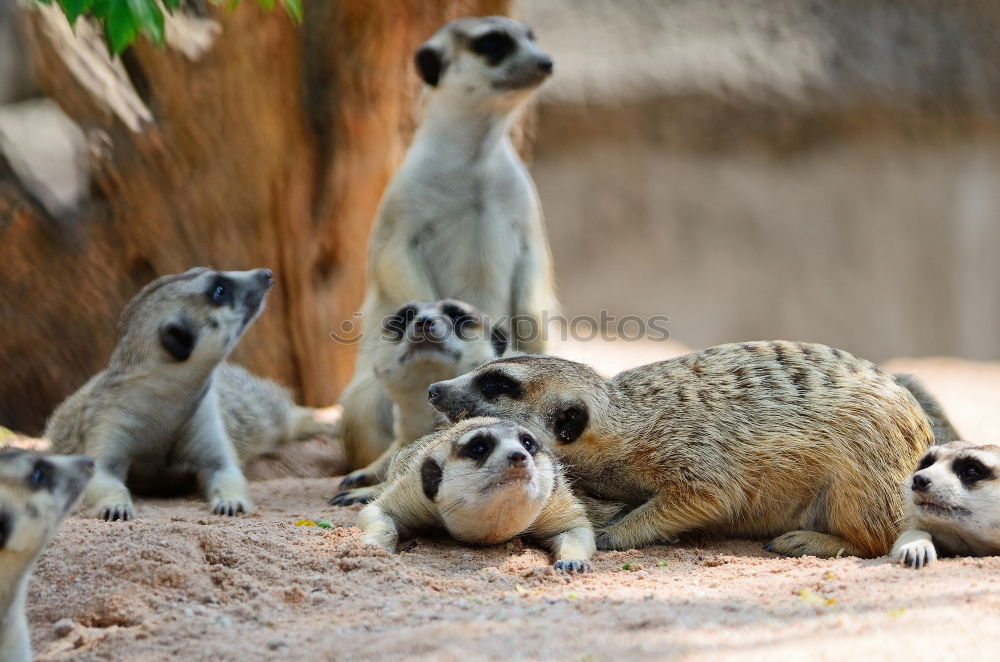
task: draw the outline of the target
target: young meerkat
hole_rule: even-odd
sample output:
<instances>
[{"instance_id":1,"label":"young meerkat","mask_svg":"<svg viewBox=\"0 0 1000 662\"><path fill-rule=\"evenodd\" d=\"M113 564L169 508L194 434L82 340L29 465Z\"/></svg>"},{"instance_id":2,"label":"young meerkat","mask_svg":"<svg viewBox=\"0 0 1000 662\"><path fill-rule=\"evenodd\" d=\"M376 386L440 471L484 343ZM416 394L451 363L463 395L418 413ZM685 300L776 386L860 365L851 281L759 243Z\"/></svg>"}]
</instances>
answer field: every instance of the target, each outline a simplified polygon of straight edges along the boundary
<instances>
[{"instance_id":1,"label":"young meerkat","mask_svg":"<svg viewBox=\"0 0 1000 662\"><path fill-rule=\"evenodd\" d=\"M7 448L0 450L0 618L0 660L7 662L28 662L32 659L25 605L30 574L38 558L53 536L59 523L77 503L94 471L93 461L85 457L51 456L45 457L25 450Z\"/></svg>"},{"instance_id":2,"label":"young meerkat","mask_svg":"<svg viewBox=\"0 0 1000 662\"><path fill-rule=\"evenodd\" d=\"M537 47L530 27L503 17L463 18L443 25L415 54L416 68L427 86L422 120L402 164L385 191L370 235L366 295L362 310L362 336L353 377L341 397L343 440L351 469L365 466L377 458L393 441L391 404L373 369L379 351L378 338L383 321L407 301L433 301L450 298L471 302L495 320L512 318L512 344L519 351L544 352L543 312L555 309L550 254L534 184L507 135L516 111L552 72L553 60Z\"/></svg>"},{"instance_id":3,"label":"young meerkat","mask_svg":"<svg viewBox=\"0 0 1000 662\"><path fill-rule=\"evenodd\" d=\"M786 555L836 556L840 554L875 557L886 553L898 532L903 509L898 486L934 439L927 418L912 395L879 367L839 350L816 344L777 341L722 345L681 357L628 370L606 380L586 365L548 356L522 356L497 359L464 376L430 386L429 401L453 421L468 416L502 416L555 436L554 450L580 486L600 498L628 503L634 508L596 532L599 549L625 549L671 540L690 530L736 537L774 537L765 548Z\"/></svg>"},{"instance_id":4,"label":"young meerkat","mask_svg":"<svg viewBox=\"0 0 1000 662\"><path fill-rule=\"evenodd\" d=\"M510 421L491 418L472 418L433 434L404 449L392 460L385 490L359 513L357 524L363 531L362 543L378 545L394 553L400 535L442 527L455 539L469 544L494 544L521 535L537 540L554 554L556 570L589 571L588 561L595 550L594 535L584 507L569 489L560 464L529 430Z\"/></svg>"},{"instance_id":5,"label":"young meerkat","mask_svg":"<svg viewBox=\"0 0 1000 662\"><path fill-rule=\"evenodd\" d=\"M919 463L911 479L902 486L907 527L892 546L891 557L894 561L918 569L934 561L940 556L984 556L1000 554L1000 446L989 444L976 444L964 441L953 442L931 448Z\"/></svg>"},{"instance_id":6,"label":"young meerkat","mask_svg":"<svg viewBox=\"0 0 1000 662\"><path fill-rule=\"evenodd\" d=\"M269 269L224 273L201 267L179 274L164 276L145 286L125 307L119 323L119 337L106 369L97 374L56 409L44 432L58 452L83 452L96 459L96 473L85 493L85 503L95 516L109 520L132 520L134 509L128 486L144 492L176 492L200 482L214 513L232 515L252 509L240 463L240 452L246 459L288 436L317 431L309 410L294 407L285 390L224 361L261 310L274 279Z\"/></svg>"},{"instance_id":7,"label":"young meerkat","mask_svg":"<svg viewBox=\"0 0 1000 662\"><path fill-rule=\"evenodd\" d=\"M432 383L456 377L504 354L508 347L508 337L503 328L490 322L481 311L464 302L447 299L436 302L409 302L386 320L378 353L375 359L375 372L393 403L394 433L395 441L381 456L369 465L346 476L340 484L341 491L330 500L332 505L342 505L369 501L378 494L379 488L375 485L384 479L390 460L404 446L432 432L447 420L427 402L427 389Z\"/></svg>"}]
</instances>

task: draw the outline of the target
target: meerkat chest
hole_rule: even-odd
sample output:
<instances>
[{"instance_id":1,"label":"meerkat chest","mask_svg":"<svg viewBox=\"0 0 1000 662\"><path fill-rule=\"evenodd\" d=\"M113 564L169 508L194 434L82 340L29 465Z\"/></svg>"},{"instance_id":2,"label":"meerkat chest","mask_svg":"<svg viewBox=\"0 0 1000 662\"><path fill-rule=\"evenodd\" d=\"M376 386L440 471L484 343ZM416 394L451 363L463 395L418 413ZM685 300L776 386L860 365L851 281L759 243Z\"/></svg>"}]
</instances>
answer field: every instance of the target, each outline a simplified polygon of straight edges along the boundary
<instances>
[{"instance_id":1,"label":"meerkat chest","mask_svg":"<svg viewBox=\"0 0 1000 662\"><path fill-rule=\"evenodd\" d=\"M512 163L500 167L486 167L482 164L453 172L441 173L431 180L434 185L420 188L420 203L408 207L415 213L407 227L408 241L432 281L438 296L474 301L489 314L508 314L512 276L526 250L531 225L540 222L530 181L519 164Z\"/></svg>"},{"instance_id":2,"label":"meerkat chest","mask_svg":"<svg viewBox=\"0 0 1000 662\"><path fill-rule=\"evenodd\" d=\"M544 500L534 499L527 495L517 495L480 502L443 507L440 512L446 529L452 537L463 542L477 544L490 544L504 541L519 535L530 527L538 517L544 505Z\"/></svg>"}]
</instances>

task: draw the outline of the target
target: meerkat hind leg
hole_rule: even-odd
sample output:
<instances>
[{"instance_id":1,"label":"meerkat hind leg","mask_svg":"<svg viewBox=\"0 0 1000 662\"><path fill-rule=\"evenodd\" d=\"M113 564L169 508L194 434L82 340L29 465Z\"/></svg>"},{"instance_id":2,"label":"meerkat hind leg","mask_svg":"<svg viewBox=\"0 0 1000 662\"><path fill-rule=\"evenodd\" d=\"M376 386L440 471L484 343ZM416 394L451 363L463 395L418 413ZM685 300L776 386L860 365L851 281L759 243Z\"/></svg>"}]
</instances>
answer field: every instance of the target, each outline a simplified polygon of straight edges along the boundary
<instances>
[{"instance_id":1,"label":"meerkat hind leg","mask_svg":"<svg viewBox=\"0 0 1000 662\"><path fill-rule=\"evenodd\" d=\"M765 550L790 557L813 556L824 558L829 558L843 556L864 556L860 551L842 538L835 535L806 530L794 530L781 535L773 539L764 546Z\"/></svg>"},{"instance_id":2,"label":"meerkat hind leg","mask_svg":"<svg viewBox=\"0 0 1000 662\"><path fill-rule=\"evenodd\" d=\"M689 493L680 495L665 491L660 493L597 531L596 536L597 549L607 550L612 549L622 550L655 544L676 542L681 533L721 521L724 511L721 503L709 493L705 492L696 495ZM698 504L698 509L692 509L691 504Z\"/></svg>"}]
</instances>

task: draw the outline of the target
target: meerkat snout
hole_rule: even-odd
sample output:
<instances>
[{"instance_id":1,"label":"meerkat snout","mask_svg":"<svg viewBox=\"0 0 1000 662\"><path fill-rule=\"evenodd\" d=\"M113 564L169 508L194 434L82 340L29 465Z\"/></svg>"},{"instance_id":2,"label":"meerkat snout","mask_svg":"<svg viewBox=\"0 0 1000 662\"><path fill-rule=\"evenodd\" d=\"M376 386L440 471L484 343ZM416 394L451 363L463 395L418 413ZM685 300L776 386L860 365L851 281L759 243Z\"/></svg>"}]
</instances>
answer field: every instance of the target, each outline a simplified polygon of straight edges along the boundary
<instances>
[{"instance_id":1,"label":"meerkat snout","mask_svg":"<svg viewBox=\"0 0 1000 662\"><path fill-rule=\"evenodd\" d=\"M931 484L931 480L925 476L918 474L913 476L911 487L912 491L926 492Z\"/></svg>"}]
</instances>

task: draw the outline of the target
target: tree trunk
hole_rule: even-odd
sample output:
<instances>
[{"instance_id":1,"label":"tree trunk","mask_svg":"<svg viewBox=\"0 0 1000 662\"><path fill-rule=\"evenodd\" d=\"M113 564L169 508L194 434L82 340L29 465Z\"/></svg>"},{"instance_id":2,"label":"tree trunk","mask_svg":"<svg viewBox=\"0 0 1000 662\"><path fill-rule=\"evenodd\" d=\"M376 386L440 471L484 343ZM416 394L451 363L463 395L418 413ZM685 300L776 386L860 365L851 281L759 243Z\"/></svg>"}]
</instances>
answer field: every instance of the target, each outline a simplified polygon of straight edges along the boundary
<instances>
[{"instance_id":1,"label":"tree trunk","mask_svg":"<svg viewBox=\"0 0 1000 662\"><path fill-rule=\"evenodd\" d=\"M119 65L94 59L94 39L87 43L86 25L70 33L63 17L47 7L22 10L30 52L41 88L84 130L91 150L92 198L69 217L49 215L0 158L0 358L0 424L37 434L54 406L104 365L114 345L117 316L125 302L145 283L159 275L206 264L222 269L273 268L279 280L265 313L243 339L234 359L293 388L307 405L334 403L353 366L353 348L329 338L360 307L367 235L382 191L404 152L414 125L413 107L420 84L411 64L413 50L444 21L465 14L507 13L507 0L405 0L372 2L320 0L305 3L304 25L296 28L282 12L265 13L249 0L232 13L212 9L183 44L184 26L167 23L170 47L160 50L143 41L125 53ZM222 26L213 41L212 20Z\"/></svg>"}]
</instances>

